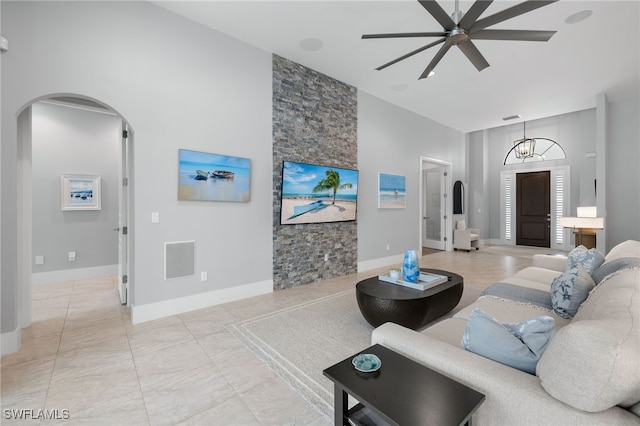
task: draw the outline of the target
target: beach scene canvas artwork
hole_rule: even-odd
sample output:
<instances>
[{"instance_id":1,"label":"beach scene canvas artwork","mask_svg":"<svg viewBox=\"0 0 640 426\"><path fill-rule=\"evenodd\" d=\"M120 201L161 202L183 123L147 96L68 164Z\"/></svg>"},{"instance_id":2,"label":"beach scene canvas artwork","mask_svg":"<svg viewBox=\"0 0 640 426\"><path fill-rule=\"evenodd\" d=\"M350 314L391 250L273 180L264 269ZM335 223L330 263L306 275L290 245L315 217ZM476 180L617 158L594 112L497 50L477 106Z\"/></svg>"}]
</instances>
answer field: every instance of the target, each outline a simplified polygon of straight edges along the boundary
<instances>
[{"instance_id":1,"label":"beach scene canvas artwork","mask_svg":"<svg viewBox=\"0 0 640 426\"><path fill-rule=\"evenodd\" d=\"M406 177L404 176L382 173L378 173L378 208L385 209L401 209L406 207Z\"/></svg>"},{"instance_id":2,"label":"beach scene canvas artwork","mask_svg":"<svg viewBox=\"0 0 640 426\"><path fill-rule=\"evenodd\" d=\"M249 159L180 149L179 154L179 173L178 200L197 201L249 202L250 198L251 163Z\"/></svg>"},{"instance_id":3,"label":"beach scene canvas artwork","mask_svg":"<svg viewBox=\"0 0 640 426\"><path fill-rule=\"evenodd\" d=\"M101 191L100 193L101 180L100 176L88 175L70 175L66 174L61 176L61 210L65 211L70 210L101 210Z\"/></svg>"},{"instance_id":4,"label":"beach scene canvas artwork","mask_svg":"<svg viewBox=\"0 0 640 426\"><path fill-rule=\"evenodd\" d=\"M281 224L296 224L330 222L351 221L356 220L358 183L358 171L356 170L310 164L284 161L283 166L282 191Z\"/></svg>"}]
</instances>

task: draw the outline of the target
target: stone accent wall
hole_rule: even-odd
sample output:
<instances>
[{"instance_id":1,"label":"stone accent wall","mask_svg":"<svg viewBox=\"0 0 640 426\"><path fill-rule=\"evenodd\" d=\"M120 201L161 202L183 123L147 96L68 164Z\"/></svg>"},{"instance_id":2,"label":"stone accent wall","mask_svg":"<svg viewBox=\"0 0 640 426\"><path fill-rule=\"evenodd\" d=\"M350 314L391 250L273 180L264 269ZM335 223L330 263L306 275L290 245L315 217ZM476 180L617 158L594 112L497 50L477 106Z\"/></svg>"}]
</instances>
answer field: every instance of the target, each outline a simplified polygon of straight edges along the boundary
<instances>
[{"instance_id":1,"label":"stone accent wall","mask_svg":"<svg viewBox=\"0 0 640 426\"><path fill-rule=\"evenodd\" d=\"M274 290L289 288L321 280L357 272L357 221L314 224L280 225L282 161L292 161L353 169L357 169L357 95L356 88L281 57L273 54L273 252ZM324 257L328 252L329 260L325 262Z\"/></svg>"}]
</instances>

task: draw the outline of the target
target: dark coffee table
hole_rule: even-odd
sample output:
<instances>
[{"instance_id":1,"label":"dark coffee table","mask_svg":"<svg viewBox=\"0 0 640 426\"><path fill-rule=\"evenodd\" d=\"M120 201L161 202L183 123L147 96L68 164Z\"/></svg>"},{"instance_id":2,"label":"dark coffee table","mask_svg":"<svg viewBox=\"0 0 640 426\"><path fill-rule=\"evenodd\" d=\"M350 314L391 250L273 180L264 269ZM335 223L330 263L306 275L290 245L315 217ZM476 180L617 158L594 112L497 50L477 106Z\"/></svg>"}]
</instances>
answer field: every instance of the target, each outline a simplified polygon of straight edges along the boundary
<instances>
[{"instance_id":1,"label":"dark coffee table","mask_svg":"<svg viewBox=\"0 0 640 426\"><path fill-rule=\"evenodd\" d=\"M415 330L452 310L458 303L462 296L464 285L463 276L444 270L421 268L421 271L442 275L449 277L449 281L424 291L414 289L380 281L377 276L359 282L356 286L356 296L359 308L363 316L372 326L377 327L386 322L392 322Z\"/></svg>"},{"instance_id":2,"label":"dark coffee table","mask_svg":"<svg viewBox=\"0 0 640 426\"><path fill-rule=\"evenodd\" d=\"M379 370L372 373L363 373L356 370L351 361L352 356L324 370L323 374L334 383L334 413L335 425L349 425L349 419L366 417L370 419L380 420L392 425L434 425L441 426L471 424L471 417L484 400L484 395L466 386L380 345L375 345L360 352L378 355L382 363ZM348 408L348 394L360 402L350 410Z\"/></svg>"}]
</instances>

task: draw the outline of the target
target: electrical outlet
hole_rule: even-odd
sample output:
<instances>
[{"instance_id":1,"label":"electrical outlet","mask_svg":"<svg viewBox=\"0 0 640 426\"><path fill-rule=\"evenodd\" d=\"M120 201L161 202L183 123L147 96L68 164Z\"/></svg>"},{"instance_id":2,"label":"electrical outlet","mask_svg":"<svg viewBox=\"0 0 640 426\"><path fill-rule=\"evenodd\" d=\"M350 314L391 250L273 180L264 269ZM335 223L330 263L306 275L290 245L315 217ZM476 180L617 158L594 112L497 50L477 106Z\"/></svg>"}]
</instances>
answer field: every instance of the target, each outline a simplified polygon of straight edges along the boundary
<instances>
[{"instance_id":1,"label":"electrical outlet","mask_svg":"<svg viewBox=\"0 0 640 426\"><path fill-rule=\"evenodd\" d=\"M75 251L72 251L68 252L68 260L71 261L75 261L76 259L76 253Z\"/></svg>"},{"instance_id":2,"label":"electrical outlet","mask_svg":"<svg viewBox=\"0 0 640 426\"><path fill-rule=\"evenodd\" d=\"M386 246L386 250L389 251L390 250L390 246L388 243Z\"/></svg>"},{"instance_id":3,"label":"electrical outlet","mask_svg":"<svg viewBox=\"0 0 640 426\"><path fill-rule=\"evenodd\" d=\"M41 255L37 255L36 257L35 255L35 265L43 265L45 263L44 258L45 257Z\"/></svg>"},{"instance_id":4,"label":"electrical outlet","mask_svg":"<svg viewBox=\"0 0 640 426\"><path fill-rule=\"evenodd\" d=\"M329 260L329 255L327 252L324 256L324 260L325 262Z\"/></svg>"},{"instance_id":5,"label":"electrical outlet","mask_svg":"<svg viewBox=\"0 0 640 426\"><path fill-rule=\"evenodd\" d=\"M203 281L203 282L208 280L208 275L206 271L202 271L204 272L201 272L201 281Z\"/></svg>"}]
</instances>

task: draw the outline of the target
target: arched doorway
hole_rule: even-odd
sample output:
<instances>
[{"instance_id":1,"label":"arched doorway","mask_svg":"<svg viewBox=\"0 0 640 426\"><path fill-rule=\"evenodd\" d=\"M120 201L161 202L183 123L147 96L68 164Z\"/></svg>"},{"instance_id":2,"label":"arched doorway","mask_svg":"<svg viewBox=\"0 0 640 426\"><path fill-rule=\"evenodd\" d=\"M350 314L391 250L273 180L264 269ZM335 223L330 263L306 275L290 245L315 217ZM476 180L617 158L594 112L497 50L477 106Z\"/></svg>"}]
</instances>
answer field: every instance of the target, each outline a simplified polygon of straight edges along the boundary
<instances>
[{"instance_id":1,"label":"arched doorway","mask_svg":"<svg viewBox=\"0 0 640 426\"><path fill-rule=\"evenodd\" d=\"M79 242L83 239L89 244L95 244L96 237L95 232L79 232L69 224L83 223L84 229L102 212L91 211L76 203L77 211L65 211L64 188L65 179L73 185L76 176L97 178L97 194L103 199L108 195L112 203L112 223L103 222L98 225L107 226L111 236L117 232L117 245L107 249L117 250L117 266L118 286L121 302L128 304L132 281L127 269L131 261L131 240L132 230L129 216L132 206L132 198L129 193L132 172L129 160L133 141L133 134L127 121L113 108L95 99L73 94L57 94L36 98L21 110L17 119L17 177L16 181L18 210L17 226L17 287L18 293L17 310L20 328L28 327L32 322L32 308L31 297L35 267L46 263L46 258L38 247L38 253L34 252L34 239L42 239L34 225L34 221L43 206L34 206L34 200L44 190L58 195L50 197L45 208L50 210L51 215L58 218L58 227L63 228L62 232L74 233L75 241L70 247L68 262L72 262L73 245L83 245ZM110 149L115 153L108 167L114 170L109 179L109 185L106 189L100 173L92 174L90 166L84 165L82 154L74 151L71 144L61 144L57 146L59 157L70 160L53 172L49 171L49 178L44 182L40 178L40 170L34 171L34 134L40 133L33 127L43 122L38 115L34 123L34 108L40 108L45 105L49 108L62 108L82 114L85 119L88 114L105 114L110 116L110 121L116 124L109 136ZM80 268L52 272L55 276L66 277L70 274L78 274L83 277L101 270L100 268ZM83 130L90 140L91 127L84 126ZM64 250L59 247L56 253L57 258L67 250L65 245ZM59 181L51 176L60 173ZM61 238L58 234L52 235L50 239ZM49 262L55 263L55 256L51 256Z\"/></svg>"}]
</instances>

